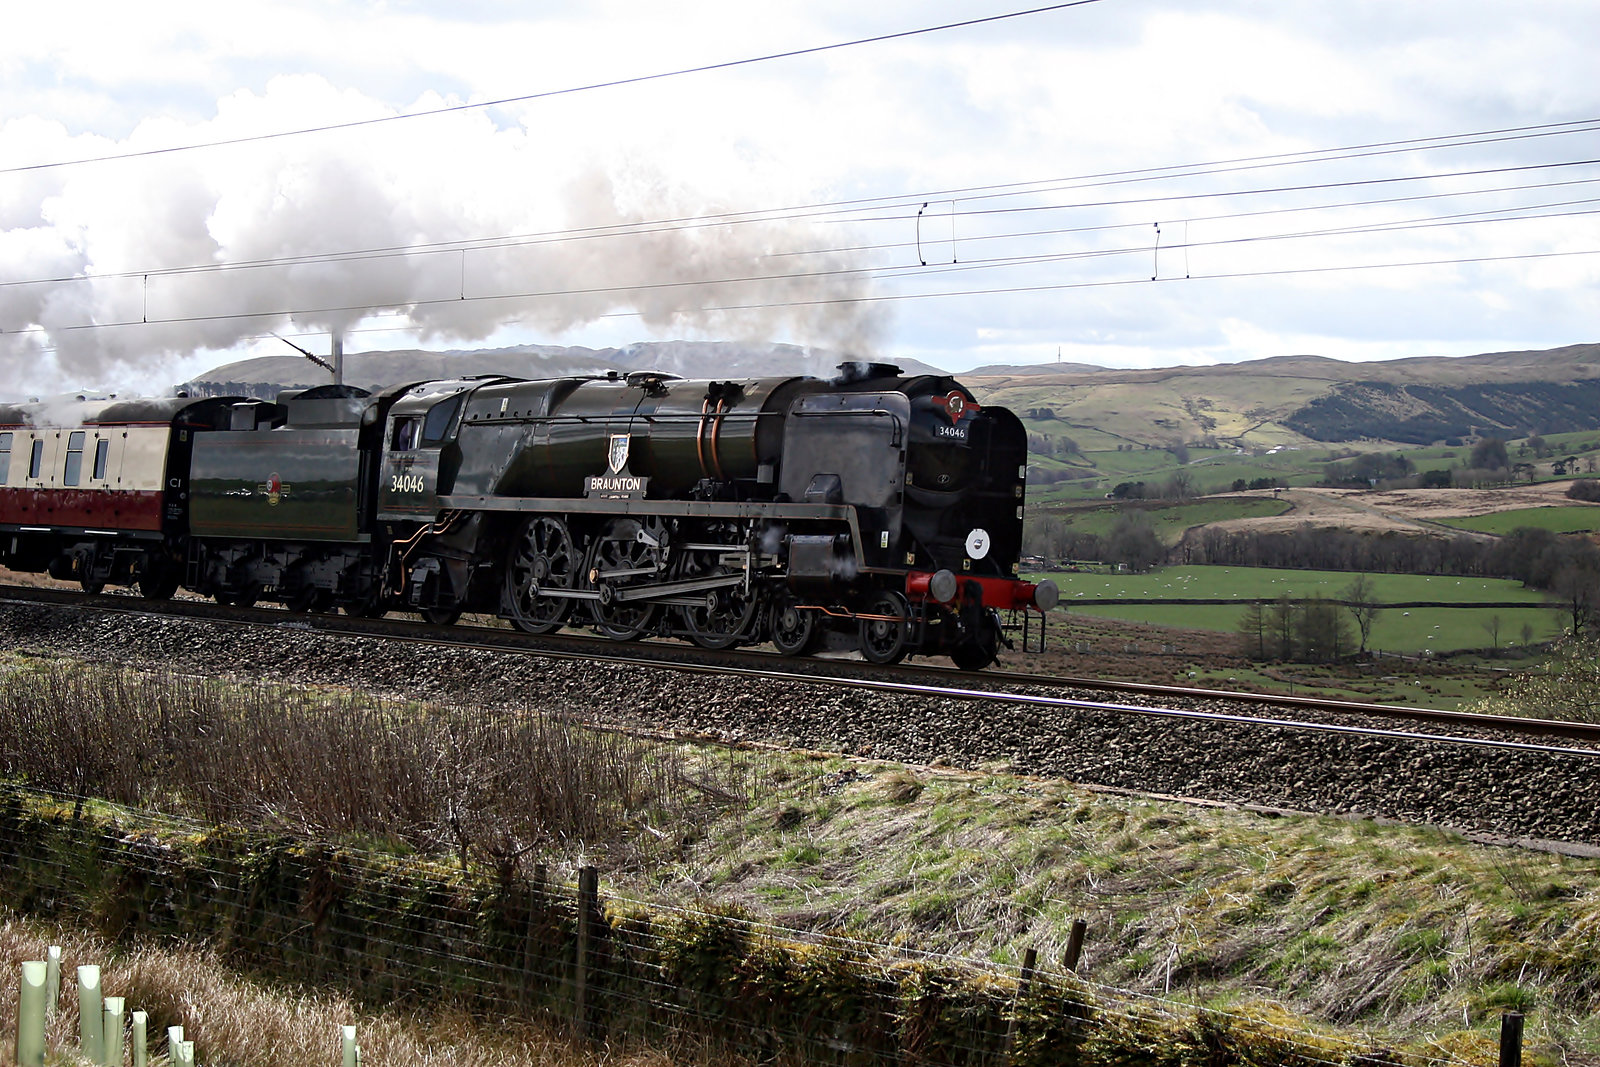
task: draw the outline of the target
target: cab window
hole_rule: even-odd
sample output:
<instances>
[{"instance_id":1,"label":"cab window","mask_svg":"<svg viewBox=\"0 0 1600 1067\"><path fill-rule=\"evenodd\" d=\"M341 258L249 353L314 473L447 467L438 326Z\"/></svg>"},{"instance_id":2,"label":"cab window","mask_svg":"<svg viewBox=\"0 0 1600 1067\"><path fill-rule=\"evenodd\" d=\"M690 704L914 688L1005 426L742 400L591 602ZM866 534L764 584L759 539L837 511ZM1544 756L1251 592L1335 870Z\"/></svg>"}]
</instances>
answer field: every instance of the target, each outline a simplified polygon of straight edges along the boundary
<instances>
[{"instance_id":1,"label":"cab window","mask_svg":"<svg viewBox=\"0 0 1600 1067\"><path fill-rule=\"evenodd\" d=\"M460 407L463 397L458 395L433 406L428 412L422 429L421 442L423 446L437 446L443 444L448 436L456 413Z\"/></svg>"},{"instance_id":2,"label":"cab window","mask_svg":"<svg viewBox=\"0 0 1600 1067\"><path fill-rule=\"evenodd\" d=\"M9 468L13 439L13 432L2 432L0 436L0 484L4 484L8 481Z\"/></svg>"},{"instance_id":3,"label":"cab window","mask_svg":"<svg viewBox=\"0 0 1600 1067\"><path fill-rule=\"evenodd\" d=\"M91 478L95 480L103 480L107 477L109 446L109 440L103 438L97 440Z\"/></svg>"},{"instance_id":4,"label":"cab window","mask_svg":"<svg viewBox=\"0 0 1600 1067\"><path fill-rule=\"evenodd\" d=\"M41 477L44 446L43 440L35 439L32 443L28 478L37 479Z\"/></svg>"},{"instance_id":5,"label":"cab window","mask_svg":"<svg viewBox=\"0 0 1600 1067\"><path fill-rule=\"evenodd\" d=\"M421 424L420 417L412 416L396 417L391 442L391 451L410 451L417 447Z\"/></svg>"}]
</instances>

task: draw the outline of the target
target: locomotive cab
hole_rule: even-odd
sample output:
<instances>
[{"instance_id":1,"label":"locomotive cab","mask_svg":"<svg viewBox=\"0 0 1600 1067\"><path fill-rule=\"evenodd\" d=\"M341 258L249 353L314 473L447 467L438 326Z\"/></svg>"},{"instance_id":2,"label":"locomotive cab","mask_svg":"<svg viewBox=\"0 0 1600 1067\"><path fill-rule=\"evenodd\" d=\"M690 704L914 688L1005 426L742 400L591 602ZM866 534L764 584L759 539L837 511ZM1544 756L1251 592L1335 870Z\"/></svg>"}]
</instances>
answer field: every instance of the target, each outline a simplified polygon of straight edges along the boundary
<instances>
[{"instance_id":1,"label":"locomotive cab","mask_svg":"<svg viewBox=\"0 0 1600 1067\"><path fill-rule=\"evenodd\" d=\"M377 485L378 519L386 522L427 521L439 514L439 497L451 493L462 462L457 436L469 394L485 382L480 379L462 379L450 381L421 383L405 389L388 409L383 435L382 456Z\"/></svg>"}]
</instances>

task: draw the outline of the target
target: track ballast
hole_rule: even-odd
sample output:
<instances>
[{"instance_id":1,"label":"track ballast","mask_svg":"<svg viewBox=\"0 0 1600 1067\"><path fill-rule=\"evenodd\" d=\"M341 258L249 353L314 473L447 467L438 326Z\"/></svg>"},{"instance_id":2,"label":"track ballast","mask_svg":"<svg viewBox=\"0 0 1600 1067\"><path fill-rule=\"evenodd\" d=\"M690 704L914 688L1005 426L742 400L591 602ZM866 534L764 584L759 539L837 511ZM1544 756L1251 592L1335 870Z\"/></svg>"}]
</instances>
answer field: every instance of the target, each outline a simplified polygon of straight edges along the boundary
<instances>
[{"instance_id":1,"label":"track ballast","mask_svg":"<svg viewBox=\"0 0 1600 1067\"><path fill-rule=\"evenodd\" d=\"M279 681L350 685L442 701L515 705L557 710L611 726L839 752L910 763L993 769L1065 778L1093 786L1276 809L1362 816L1438 825L1499 839L1600 845L1600 761L1593 727L1435 716L1416 709L1393 709L1253 695L1232 697L1160 686L1160 700L1123 695L1108 703L1081 682L912 668L891 671L835 661L790 661L744 653L703 658L681 645L617 645L570 635L529 648L525 636L497 629L441 628L264 611L220 613L204 601L95 603L52 590L0 591L0 638L8 647L65 653L147 668L257 676ZM995 690L1027 691L1023 702ZM647 662L694 657L696 664Z\"/></svg>"}]
</instances>

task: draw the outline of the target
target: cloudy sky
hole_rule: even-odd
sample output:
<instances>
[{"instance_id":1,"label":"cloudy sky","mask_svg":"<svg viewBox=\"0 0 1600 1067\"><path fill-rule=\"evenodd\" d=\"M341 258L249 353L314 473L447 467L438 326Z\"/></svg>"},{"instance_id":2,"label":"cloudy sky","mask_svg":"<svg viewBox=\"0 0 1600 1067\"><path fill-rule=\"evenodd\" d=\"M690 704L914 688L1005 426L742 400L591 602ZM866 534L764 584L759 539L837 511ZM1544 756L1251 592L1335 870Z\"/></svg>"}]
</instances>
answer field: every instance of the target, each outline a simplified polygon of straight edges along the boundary
<instances>
[{"instance_id":1,"label":"cloudy sky","mask_svg":"<svg viewBox=\"0 0 1600 1067\"><path fill-rule=\"evenodd\" d=\"M1544 347L1600 340L1600 83L1591 68L1600 10L1591 0L1094 0L1048 7L995 0L712 2L454 0L84 3L9 9L0 57L0 393L160 388L229 358L288 351L274 334L326 353L329 329L346 330L346 350L543 343L599 346L666 338L768 340L825 346L876 358L914 357L957 371L988 363L1203 364L1309 352L1355 361Z\"/></svg>"}]
</instances>

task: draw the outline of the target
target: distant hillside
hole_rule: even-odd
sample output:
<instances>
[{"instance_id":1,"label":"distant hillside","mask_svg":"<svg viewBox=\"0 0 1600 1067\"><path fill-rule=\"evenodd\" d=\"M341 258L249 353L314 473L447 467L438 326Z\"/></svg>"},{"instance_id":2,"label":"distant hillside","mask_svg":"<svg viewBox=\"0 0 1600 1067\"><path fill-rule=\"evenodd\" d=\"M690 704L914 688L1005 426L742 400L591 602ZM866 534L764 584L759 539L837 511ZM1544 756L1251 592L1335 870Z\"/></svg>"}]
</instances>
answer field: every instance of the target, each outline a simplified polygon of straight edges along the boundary
<instances>
[{"instance_id":1,"label":"distant hillside","mask_svg":"<svg viewBox=\"0 0 1600 1067\"><path fill-rule=\"evenodd\" d=\"M1074 441L1087 449L1241 446L1251 449L1364 440L1416 444L1486 435L1515 437L1600 427L1600 343L1550 350L1353 363L1312 355L1293 355L1228 365L1119 371L1076 363L980 368L960 375L984 404L1001 404L1023 414L1032 431ZM603 348L529 346L488 350L366 352L346 354L346 381L370 390L406 381L484 374L534 378L651 368L698 379L804 373L828 377L845 357L837 353L788 345L678 341ZM178 387L195 395L244 394L271 398L282 388L326 383L328 373L296 355L229 363ZM915 360L895 360L908 373L942 373Z\"/></svg>"},{"instance_id":2,"label":"distant hillside","mask_svg":"<svg viewBox=\"0 0 1600 1067\"><path fill-rule=\"evenodd\" d=\"M693 378L735 378L790 374L835 375L837 365L850 357L829 351L782 345L676 341L641 343L619 348L596 349L558 346L521 346L501 349L428 352L417 350L345 353L345 382L371 390L409 381L495 374L534 379L568 375L651 369ZM223 365L176 387L193 395L246 395L271 398L281 389L326 384L330 373L298 355L253 358ZM907 373L945 373L914 360L896 360L896 364Z\"/></svg>"},{"instance_id":3,"label":"distant hillside","mask_svg":"<svg viewBox=\"0 0 1600 1067\"><path fill-rule=\"evenodd\" d=\"M1257 447L1366 440L1423 443L1475 435L1518 436L1600 426L1600 343L1545 351L1493 353L1466 357L1428 357L1373 363L1350 363L1313 355L1286 356L1229 365L1126 371L1045 365L962 375L984 401L1043 416L1060 433L1101 442L1165 448L1178 445L1221 444Z\"/></svg>"},{"instance_id":4,"label":"distant hillside","mask_svg":"<svg viewBox=\"0 0 1600 1067\"><path fill-rule=\"evenodd\" d=\"M1109 369L1095 364L1053 363L1022 365L984 365L963 373L963 377L1026 376L1062 374L1105 372Z\"/></svg>"},{"instance_id":5,"label":"distant hillside","mask_svg":"<svg viewBox=\"0 0 1600 1067\"><path fill-rule=\"evenodd\" d=\"M1484 436L1516 437L1591 429L1600 423L1600 378L1574 381L1479 384L1451 387L1361 382L1337 385L1328 395L1315 399L1283 420L1284 425L1316 441L1332 442L1371 437L1416 445Z\"/></svg>"}]
</instances>

